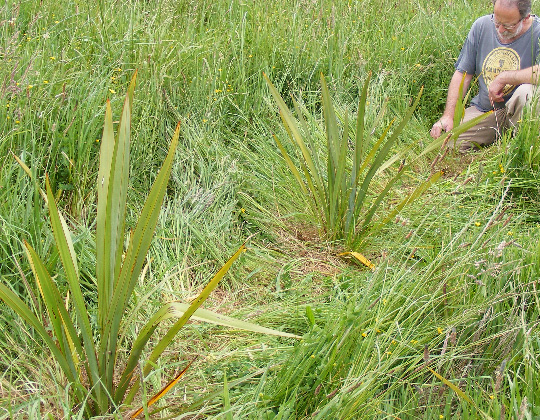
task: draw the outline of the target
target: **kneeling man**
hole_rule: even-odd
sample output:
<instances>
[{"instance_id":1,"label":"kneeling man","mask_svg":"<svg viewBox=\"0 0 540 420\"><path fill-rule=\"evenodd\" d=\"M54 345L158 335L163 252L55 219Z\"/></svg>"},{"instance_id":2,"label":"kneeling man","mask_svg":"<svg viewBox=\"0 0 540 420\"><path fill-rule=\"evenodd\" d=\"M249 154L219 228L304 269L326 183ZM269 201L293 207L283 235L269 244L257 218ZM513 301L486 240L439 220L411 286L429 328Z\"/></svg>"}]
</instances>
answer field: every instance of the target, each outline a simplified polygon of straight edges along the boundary
<instances>
[{"instance_id":1,"label":"kneeling man","mask_svg":"<svg viewBox=\"0 0 540 420\"><path fill-rule=\"evenodd\" d=\"M454 113L459 95L459 89L464 74L463 95L467 91L474 75L479 76L479 93L471 101L471 106L465 109L464 122L491 110L495 111L471 129L460 135L456 142L448 146L463 152L472 148L486 146L494 143L504 129L515 127L520 119L525 102L533 96L533 86L537 85L540 68L537 61L540 50L539 42L540 34L540 19L531 13L531 0L493 0L493 14L481 17L474 22L455 65L455 72L449 84L446 106L443 115L432 127L430 133L433 138L438 138L443 131L450 131L453 127Z\"/></svg>"}]
</instances>

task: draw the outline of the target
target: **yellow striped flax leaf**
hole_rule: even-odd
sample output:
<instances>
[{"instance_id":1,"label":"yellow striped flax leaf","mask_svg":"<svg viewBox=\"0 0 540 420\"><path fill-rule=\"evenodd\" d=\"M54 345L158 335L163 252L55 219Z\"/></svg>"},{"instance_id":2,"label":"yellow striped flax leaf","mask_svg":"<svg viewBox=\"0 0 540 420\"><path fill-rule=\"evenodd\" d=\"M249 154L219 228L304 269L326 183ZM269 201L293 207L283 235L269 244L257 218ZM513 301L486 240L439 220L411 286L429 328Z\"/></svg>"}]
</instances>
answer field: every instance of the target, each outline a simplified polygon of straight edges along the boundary
<instances>
[{"instance_id":1,"label":"yellow striped flax leaf","mask_svg":"<svg viewBox=\"0 0 540 420\"><path fill-rule=\"evenodd\" d=\"M350 252L346 252L339 254L340 256L349 255L353 257L361 263L372 270L373 270L375 269L375 265L368 259L365 256L358 252L352 251L348 251Z\"/></svg>"},{"instance_id":2,"label":"yellow striped flax leaf","mask_svg":"<svg viewBox=\"0 0 540 420\"><path fill-rule=\"evenodd\" d=\"M153 405L175 386L176 384L189 368L197 358L197 356L181 371L166 385L156 394L148 401L147 408ZM134 419L140 415L144 410L145 406L142 406L131 415L129 419Z\"/></svg>"}]
</instances>

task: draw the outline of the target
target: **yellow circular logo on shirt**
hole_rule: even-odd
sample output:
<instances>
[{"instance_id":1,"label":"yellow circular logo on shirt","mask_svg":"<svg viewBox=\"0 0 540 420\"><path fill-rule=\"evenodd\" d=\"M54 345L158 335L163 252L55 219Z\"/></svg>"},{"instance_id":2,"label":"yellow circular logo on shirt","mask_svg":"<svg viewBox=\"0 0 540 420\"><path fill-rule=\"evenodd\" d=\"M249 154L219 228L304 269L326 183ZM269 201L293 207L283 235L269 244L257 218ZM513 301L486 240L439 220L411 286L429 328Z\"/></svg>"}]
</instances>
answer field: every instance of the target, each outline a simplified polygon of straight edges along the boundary
<instances>
[{"instance_id":1,"label":"yellow circular logo on shirt","mask_svg":"<svg viewBox=\"0 0 540 420\"><path fill-rule=\"evenodd\" d=\"M486 86L488 87L495 77L501 72L509 70L520 70L520 58L516 51L510 48L504 47L499 47L492 50L485 58L482 69L482 73ZM514 89L514 86L507 84L502 93L506 95Z\"/></svg>"}]
</instances>

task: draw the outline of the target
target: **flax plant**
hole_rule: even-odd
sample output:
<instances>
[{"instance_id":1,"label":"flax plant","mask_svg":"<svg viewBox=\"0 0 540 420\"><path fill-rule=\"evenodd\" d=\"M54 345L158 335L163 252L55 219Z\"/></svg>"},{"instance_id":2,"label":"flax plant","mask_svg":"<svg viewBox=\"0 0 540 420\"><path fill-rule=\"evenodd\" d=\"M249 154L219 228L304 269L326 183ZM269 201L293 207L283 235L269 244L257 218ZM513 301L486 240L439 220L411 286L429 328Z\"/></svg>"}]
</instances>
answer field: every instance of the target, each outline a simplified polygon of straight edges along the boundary
<instances>
[{"instance_id":1,"label":"flax plant","mask_svg":"<svg viewBox=\"0 0 540 420\"><path fill-rule=\"evenodd\" d=\"M440 172L434 174L421 183L379 221L373 222L375 214L397 181L401 179L410 165L401 164L396 174L392 176L380 192L376 195L372 186L374 179L397 161L405 158L405 154L410 150L410 146L392 155L397 140L416 109L422 93L422 89L397 126L390 132L394 125L395 119L385 128L379 138L372 143L372 136L365 126L368 90L370 77L366 78L360 96L356 124L354 128L350 128L347 113L341 119L333 105L324 77L321 74L322 102L326 140L326 162L321 163L316 159L317 153L314 140L318 132L310 131L306 120L315 121L313 116L293 98L293 104L299 120L296 120L277 90L265 74L266 81L279 108L281 118L287 132L300 157L300 168L297 168L282 142L274 135L275 141L309 204L311 212L315 220L320 220L320 227L324 235L330 240L344 240L346 247L356 247L361 245L365 238L376 233L405 207L417 199L441 177ZM479 120L457 126L449 135L454 138ZM440 138L427 147L420 155L423 155L440 147L446 139Z\"/></svg>"},{"instance_id":2,"label":"flax plant","mask_svg":"<svg viewBox=\"0 0 540 420\"><path fill-rule=\"evenodd\" d=\"M25 241L25 250L46 310L44 318L37 310L39 305L28 306L8 285L0 283L0 298L36 331L70 383L70 395L86 416L106 414L132 402L140 386L140 381L134 379L135 368L142 362L141 357L146 344L162 321L171 318L178 318L156 345L143 368L143 377L150 372L163 352L192 315L209 322L265 333L292 337L292 335L262 328L205 311L196 311L209 295L234 262L245 249L244 245L231 257L190 305L174 302L163 305L145 325L131 344L126 361L119 360L119 347L126 342L127 323L125 315L130 307L130 300L142 270L157 222L179 139L179 124L174 133L168 153L151 189L134 230L129 236L129 246L124 250L126 207L129 173L130 124L135 83L135 75L127 92L116 138L114 134L111 106L107 103L100 155L100 164L97 185L98 195L96 229L97 325L93 324L89 314L92 310L85 301L81 287L81 278L73 243L66 221L57 207L50 182L46 179L46 191L40 191L48 206L54 238L68 286L68 295L62 296L54 276L49 273L45 264L31 245ZM148 405L160 398L163 392L149 401ZM24 170L30 173L29 169L19 160ZM164 389L170 389L174 381Z\"/></svg>"}]
</instances>

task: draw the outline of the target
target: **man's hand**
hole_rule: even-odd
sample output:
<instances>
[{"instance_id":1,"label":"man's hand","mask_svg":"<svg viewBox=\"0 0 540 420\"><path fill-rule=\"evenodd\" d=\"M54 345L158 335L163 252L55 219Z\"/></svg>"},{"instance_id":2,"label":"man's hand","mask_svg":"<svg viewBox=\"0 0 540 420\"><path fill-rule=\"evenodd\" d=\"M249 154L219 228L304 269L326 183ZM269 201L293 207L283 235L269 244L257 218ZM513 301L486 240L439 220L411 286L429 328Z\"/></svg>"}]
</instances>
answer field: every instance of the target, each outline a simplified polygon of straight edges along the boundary
<instances>
[{"instance_id":1,"label":"man's hand","mask_svg":"<svg viewBox=\"0 0 540 420\"><path fill-rule=\"evenodd\" d=\"M432 127L430 133L431 137L435 139L439 138L443 131L447 132L453 129L453 118L443 115L440 120L435 123Z\"/></svg>"},{"instance_id":2,"label":"man's hand","mask_svg":"<svg viewBox=\"0 0 540 420\"><path fill-rule=\"evenodd\" d=\"M500 73L497 77L493 79L489 85L488 90L489 99L492 103L497 102L503 102L504 100L503 95L504 97L504 90L507 84L503 79L503 73Z\"/></svg>"}]
</instances>

